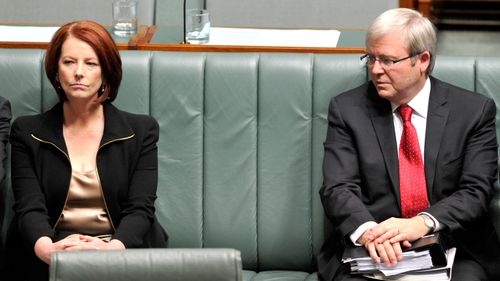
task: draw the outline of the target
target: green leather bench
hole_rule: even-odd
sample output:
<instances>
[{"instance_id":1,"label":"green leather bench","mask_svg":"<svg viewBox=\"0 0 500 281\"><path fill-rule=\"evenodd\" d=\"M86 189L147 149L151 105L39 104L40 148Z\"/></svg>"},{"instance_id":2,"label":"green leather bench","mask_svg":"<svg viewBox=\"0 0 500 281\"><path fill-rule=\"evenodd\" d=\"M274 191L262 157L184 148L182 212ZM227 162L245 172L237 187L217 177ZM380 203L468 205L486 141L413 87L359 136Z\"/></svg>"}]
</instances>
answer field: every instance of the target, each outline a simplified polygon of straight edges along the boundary
<instances>
[{"instance_id":1,"label":"green leather bench","mask_svg":"<svg viewBox=\"0 0 500 281\"><path fill-rule=\"evenodd\" d=\"M50 281L110 281L114 280L127 281L136 281L140 280L151 281L240 281L242 276L240 253L233 249L203 249L191 248L189 249L132 249L109 251L56 252L51 256Z\"/></svg>"},{"instance_id":2,"label":"green leather bench","mask_svg":"<svg viewBox=\"0 0 500 281\"><path fill-rule=\"evenodd\" d=\"M233 248L240 251L243 265L243 280L316 280L315 257L329 228L321 206L318 193L322 180L322 160L328 102L332 96L365 82L368 78L366 67L359 62L358 55L325 55L269 53L198 53L123 51L124 77L120 92L115 104L123 109L152 115L159 121L161 133L159 144L159 178L157 212L160 221L170 234L169 248ZM45 76L42 63L44 52L39 50L0 49L0 94L10 99L14 116L37 113L51 107L58 100ZM450 57L438 57L435 76L444 80L491 97L500 105L500 58ZM499 228L500 196L492 201L493 218Z\"/></svg>"}]
</instances>

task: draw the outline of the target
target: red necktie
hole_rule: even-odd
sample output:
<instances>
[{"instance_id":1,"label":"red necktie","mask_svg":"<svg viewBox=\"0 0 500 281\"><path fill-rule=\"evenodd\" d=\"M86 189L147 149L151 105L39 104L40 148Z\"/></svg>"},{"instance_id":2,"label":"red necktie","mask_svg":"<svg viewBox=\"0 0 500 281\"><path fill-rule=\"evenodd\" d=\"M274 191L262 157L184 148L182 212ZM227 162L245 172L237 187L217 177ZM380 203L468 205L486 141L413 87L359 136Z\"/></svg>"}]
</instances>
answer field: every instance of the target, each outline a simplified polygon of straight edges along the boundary
<instances>
[{"instance_id":1,"label":"red necktie","mask_svg":"<svg viewBox=\"0 0 500 281\"><path fill-rule=\"evenodd\" d=\"M409 218L414 216L423 210L428 207L427 193L424 168L417 133L411 121L413 109L406 105L402 105L398 109L403 121L403 130L399 150L399 168L400 186L401 208L403 218Z\"/></svg>"}]
</instances>

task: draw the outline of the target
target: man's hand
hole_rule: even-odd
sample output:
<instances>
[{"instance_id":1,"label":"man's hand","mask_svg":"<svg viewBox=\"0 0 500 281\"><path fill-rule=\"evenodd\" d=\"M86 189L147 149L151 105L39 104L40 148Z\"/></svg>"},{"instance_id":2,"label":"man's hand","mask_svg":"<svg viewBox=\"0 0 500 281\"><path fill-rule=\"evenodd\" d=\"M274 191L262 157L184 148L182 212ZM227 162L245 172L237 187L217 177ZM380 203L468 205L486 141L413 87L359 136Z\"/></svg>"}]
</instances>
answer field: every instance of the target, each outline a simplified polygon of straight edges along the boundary
<instances>
[{"instance_id":1,"label":"man's hand","mask_svg":"<svg viewBox=\"0 0 500 281\"><path fill-rule=\"evenodd\" d=\"M382 243L378 243L375 241L370 241L363 245L368 251L372 260L378 263L382 262L387 266L395 266L402 258L402 251L400 243L391 243L388 239Z\"/></svg>"},{"instance_id":2,"label":"man's hand","mask_svg":"<svg viewBox=\"0 0 500 281\"><path fill-rule=\"evenodd\" d=\"M382 243L378 243L375 239L377 238L374 233L372 228L364 232L362 236L356 241L361 244L366 248L374 262L379 263L383 262L388 266L392 266L398 264L396 263L402 259L402 251L400 242L394 243L390 243L389 239Z\"/></svg>"},{"instance_id":3,"label":"man's hand","mask_svg":"<svg viewBox=\"0 0 500 281\"><path fill-rule=\"evenodd\" d=\"M367 230L363 234L358 240L368 251L372 259L377 263L382 262L388 266L395 266L402 258L403 247L411 247L411 242L427 234L429 230L421 217L417 216L409 219L390 218Z\"/></svg>"},{"instance_id":4,"label":"man's hand","mask_svg":"<svg viewBox=\"0 0 500 281\"><path fill-rule=\"evenodd\" d=\"M425 224L423 219L419 216L414 216L416 217L406 219L398 218L391 218L384 221L380 223L376 226L371 229L372 234L375 238L373 239L378 243L382 243L388 240L392 243L403 243L404 247L411 247L411 242L420 238L425 235L429 232L429 228Z\"/></svg>"}]
</instances>

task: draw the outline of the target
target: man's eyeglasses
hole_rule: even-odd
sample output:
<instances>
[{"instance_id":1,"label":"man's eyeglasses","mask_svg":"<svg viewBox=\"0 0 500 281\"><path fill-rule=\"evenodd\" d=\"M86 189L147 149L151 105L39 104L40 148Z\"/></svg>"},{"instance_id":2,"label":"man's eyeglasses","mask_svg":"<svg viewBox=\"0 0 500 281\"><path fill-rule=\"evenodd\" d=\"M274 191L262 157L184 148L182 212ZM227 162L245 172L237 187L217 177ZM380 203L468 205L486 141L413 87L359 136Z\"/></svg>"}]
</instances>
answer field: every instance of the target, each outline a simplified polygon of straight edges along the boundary
<instances>
[{"instance_id":1,"label":"man's eyeglasses","mask_svg":"<svg viewBox=\"0 0 500 281\"><path fill-rule=\"evenodd\" d=\"M402 58L396 59L382 58L378 58L375 56L368 54L364 55L360 57L361 62L362 62L367 65L372 66L374 65L376 61L378 61L382 67L389 68L393 66L395 64L404 60L417 56L419 54L415 54Z\"/></svg>"}]
</instances>

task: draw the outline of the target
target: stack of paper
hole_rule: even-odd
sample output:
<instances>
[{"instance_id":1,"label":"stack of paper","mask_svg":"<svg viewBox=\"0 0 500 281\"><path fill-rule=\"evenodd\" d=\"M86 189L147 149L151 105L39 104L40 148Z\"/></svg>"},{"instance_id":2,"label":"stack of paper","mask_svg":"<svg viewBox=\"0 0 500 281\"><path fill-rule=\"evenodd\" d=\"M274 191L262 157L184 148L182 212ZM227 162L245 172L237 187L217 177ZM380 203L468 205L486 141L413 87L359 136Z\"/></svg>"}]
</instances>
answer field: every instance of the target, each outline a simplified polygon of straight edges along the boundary
<instances>
[{"instance_id":1,"label":"stack of paper","mask_svg":"<svg viewBox=\"0 0 500 281\"><path fill-rule=\"evenodd\" d=\"M403 253L403 258L395 267L388 267L383 264L377 264L369 257L363 257L348 259L343 259L343 262L350 263L352 274L362 274L366 277L373 279L380 280L416 281L447 281L451 280L451 273L456 251L456 248L451 248L446 251L446 258L447 262L445 266L433 266L432 259L429 250L419 251L409 251Z\"/></svg>"},{"instance_id":2,"label":"stack of paper","mask_svg":"<svg viewBox=\"0 0 500 281\"><path fill-rule=\"evenodd\" d=\"M412 251L404 252L402 260L395 266L391 267L386 266L384 263L377 264L369 257L354 258L349 260L345 260L342 262L350 262L351 273L371 273L379 271L386 276L391 276L400 274L406 272L424 269L428 269L433 266L432 259L429 250L425 250L420 252Z\"/></svg>"},{"instance_id":3,"label":"stack of paper","mask_svg":"<svg viewBox=\"0 0 500 281\"><path fill-rule=\"evenodd\" d=\"M7 42L49 42L54 34L60 27L58 26L18 26L0 25L0 41Z\"/></svg>"}]
</instances>

